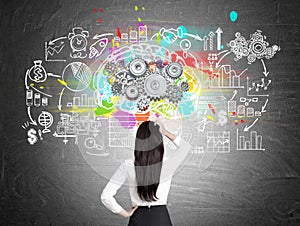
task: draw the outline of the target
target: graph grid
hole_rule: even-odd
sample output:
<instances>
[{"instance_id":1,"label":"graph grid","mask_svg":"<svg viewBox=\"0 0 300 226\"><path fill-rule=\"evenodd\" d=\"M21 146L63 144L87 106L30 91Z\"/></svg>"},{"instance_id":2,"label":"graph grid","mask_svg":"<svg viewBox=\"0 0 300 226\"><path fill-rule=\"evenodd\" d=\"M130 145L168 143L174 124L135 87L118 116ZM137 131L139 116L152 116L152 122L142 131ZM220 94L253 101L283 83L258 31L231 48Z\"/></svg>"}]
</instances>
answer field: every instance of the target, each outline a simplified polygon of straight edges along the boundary
<instances>
[{"instance_id":1,"label":"graph grid","mask_svg":"<svg viewBox=\"0 0 300 226\"><path fill-rule=\"evenodd\" d=\"M207 152L216 152L225 153L230 152L230 131L207 131Z\"/></svg>"},{"instance_id":2,"label":"graph grid","mask_svg":"<svg viewBox=\"0 0 300 226\"><path fill-rule=\"evenodd\" d=\"M134 148L134 138L130 129L124 128L124 123L128 124L132 123L132 124L137 122L133 121L128 121L131 120L127 117L123 117L118 119L112 117L108 119L109 125L109 147L113 147Z\"/></svg>"}]
</instances>

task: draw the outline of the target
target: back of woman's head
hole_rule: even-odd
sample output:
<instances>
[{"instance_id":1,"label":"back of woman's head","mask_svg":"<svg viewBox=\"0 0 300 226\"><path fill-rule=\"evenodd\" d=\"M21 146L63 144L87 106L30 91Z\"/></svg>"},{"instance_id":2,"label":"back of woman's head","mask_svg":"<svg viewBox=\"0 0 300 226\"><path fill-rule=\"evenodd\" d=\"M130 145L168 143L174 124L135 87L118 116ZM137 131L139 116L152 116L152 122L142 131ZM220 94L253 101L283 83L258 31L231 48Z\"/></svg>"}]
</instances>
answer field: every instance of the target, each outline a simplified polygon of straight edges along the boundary
<instances>
[{"instance_id":1,"label":"back of woman's head","mask_svg":"<svg viewBox=\"0 0 300 226\"><path fill-rule=\"evenodd\" d=\"M157 200L156 193L159 183L160 179L160 175L164 150L163 139L161 134L159 130L159 125L155 125L153 121L145 121L138 128L136 136L134 156L135 156L135 169L137 185L137 190L139 197L143 200L148 202Z\"/></svg>"}]
</instances>

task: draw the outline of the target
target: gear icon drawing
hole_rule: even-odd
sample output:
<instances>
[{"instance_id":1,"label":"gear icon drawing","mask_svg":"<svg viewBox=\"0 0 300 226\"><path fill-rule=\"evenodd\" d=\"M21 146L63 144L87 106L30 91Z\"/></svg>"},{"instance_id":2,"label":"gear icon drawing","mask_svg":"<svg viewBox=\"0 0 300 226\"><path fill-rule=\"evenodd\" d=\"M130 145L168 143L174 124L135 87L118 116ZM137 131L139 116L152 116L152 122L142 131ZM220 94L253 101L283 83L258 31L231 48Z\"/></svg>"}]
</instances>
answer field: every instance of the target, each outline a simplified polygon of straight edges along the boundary
<instances>
[{"instance_id":1,"label":"gear icon drawing","mask_svg":"<svg viewBox=\"0 0 300 226\"><path fill-rule=\"evenodd\" d=\"M132 60L129 65L129 69L131 74L136 77L138 77L144 75L147 69L147 67L146 62L142 59L137 58L133 60Z\"/></svg>"},{"instance_id":2,"label":"gear icon drawing","mask_svg":"<svg viewBox=\"0 0 300 226\"><path fill-rule=\"evenodd\" d=\"M145 78L144 87L145 92L147 96L148 96L150 100L159 100L165 96L166 89L167 87L167 83L165 79L161 75L157 74L151 74Z\"/></svg>"},{"instance_id":3,"label":"gear icon drawing","mask_svg":"<svg viewBox=\"0 0 300 226\"><path fill-rule=\"evenodd\" d=\"M182 73L183 69L180 63L176 62L173 62L171 63L167 66L166 71L167 75L172 79L176 79L180 77Z\"/></svg>"},{"instance_id":4,"label":"gear icon drawing","mask_svg":"<svg viewBox=\"0 0 300 226\"><path fill-rule=\"evenodd\" d=\"M177 85L169 85L167 89L166 97L168 98L169 102L176 104L180 101L181 101L181 99L183 95L180 89Z\"/></svg>"},{"instance_id":5,"label":"gear icon drawing","mask_svg":"<svg viewBox=\"0 0 300 226\"><path fill-rule=\"evenodd\" d=\"M235 54L235 56L234 60L236 61L246 56L249 64L253 63L257 59L261 59L265 58L268 59L272 58L275 54L276 52L280 50L280 47L276 45L270 46L269 45L269 44L266 40L266 36L264 36L260 30L256 30L253 34L250 34L250 40L246 40L238 31L235 35L235 39L230 41L229 44L230 49L231 47L231 52Z\"/></svg>"}]
</instances>

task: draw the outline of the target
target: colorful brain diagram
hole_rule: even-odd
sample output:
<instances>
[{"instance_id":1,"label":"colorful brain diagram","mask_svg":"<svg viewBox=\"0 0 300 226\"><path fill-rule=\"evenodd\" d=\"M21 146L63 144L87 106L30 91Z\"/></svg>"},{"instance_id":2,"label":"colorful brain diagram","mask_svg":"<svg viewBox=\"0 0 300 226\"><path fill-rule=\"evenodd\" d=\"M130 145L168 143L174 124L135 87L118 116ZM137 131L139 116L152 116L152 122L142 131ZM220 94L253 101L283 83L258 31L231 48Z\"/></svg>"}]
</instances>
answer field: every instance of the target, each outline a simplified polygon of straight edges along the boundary
<instances>
[{"instance_id":1,"label":"colorful brain diagram","mask_svg":"<svg viewBox=\"0 0 300 226\"><path fill-rule=\"evenodd\" d=\"M216 153L227 153L233 150L259 150L264 151L263 136L256 128L267 109L270 96L268 91L272 85L272 72L268 71L266 62L275 56L280 49L276 44L270 45L262 31L258 30L249 35L248 39L239 32L232 34L232 40L225 42L222 38L223 30L219 28L204 31L201 27L197 30L183 26L155 29L141 23L136 29L116 29L116 33L96 33L83 27L75 27L61 36L44 43L45 59L33 60L32 65L26 70L24 79L25 87L25 104L28 118L22 126L26 133L29 146L49 139L58 139L66 145L74 141L86 158L109 157L119 160L126 158L132 154L130 150L134 147L134 138L136 130L141 122L159 118L164 121L169 129L185 138L193 144L193 154ZM249 66L260 63L262 70L261 74L254 73Z\"/></svg>"}]
</instances>

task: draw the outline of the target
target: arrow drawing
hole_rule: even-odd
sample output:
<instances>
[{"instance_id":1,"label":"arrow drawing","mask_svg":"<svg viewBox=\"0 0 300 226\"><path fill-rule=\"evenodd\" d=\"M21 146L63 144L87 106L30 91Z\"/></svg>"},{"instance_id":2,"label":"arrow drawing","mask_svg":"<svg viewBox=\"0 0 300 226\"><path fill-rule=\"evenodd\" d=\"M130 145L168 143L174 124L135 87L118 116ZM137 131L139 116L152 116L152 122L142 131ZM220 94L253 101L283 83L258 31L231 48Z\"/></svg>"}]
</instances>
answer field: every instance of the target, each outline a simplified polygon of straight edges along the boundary
<instances>
[{"instance_id":1,"label":"arrow drawing","mask_svg":"<svg viewBox=\"0 0 300 226\"><path fill-rule=\"evenodd\" d=\"M104 36L112 36L115 34L111 33L106 33L104 34L97 34L92 38L94 39L98 39Z\"/></svg>"},{"instance_id":2,"label":"arrow drawing","mask_svg":"<svg viewBox=\"0 0 300 226\"><path fill-rule=\"evenodd\" d=\"M53 40L49 41L49 45L54 45L56 41L57 42L59 40L66 39L67 38L65 35L64 37L60 37Z\"/></svg>"},{"instance_id":3,"label":"arrow drawing","mask_svg":"<svg viewBox=\"0 0 300 226\"><path fill-rule=\"evenodd\" d=\"M233 93L233 95L229 101L233 100L234 98L237 94L237 90L234 90Z\"/></svg>"},{"instance_id":4,"label":"arrow drawing","mask_svg":"<svg viewBox=\"0 0 300 226\"><path fill-rule=\"evenodd\" d=\"M46 96L51 97L52 97L52 95L45 93L37 89L33 86L31 86L31 88L40 93Z\"/></svg>"},{"instance_id":5,"label":"arrow drawing","mask_svg":"<svg viewBox=\"0 0 300 226\"><path fill-rule=\"evenodd\" d=\"M204 48L205 52L207 49L207 45L208 37L206 36L203 37Z\"/></svg>"},{"instance_id":6,"label":"arrow drawing","mask_svg":"<svg viewBox=\"0 0 300 226\"><path fill-rule=\"evenodd\" d=\"M268 70L267 72L266 66L262 58L261 61L264 69L263 73L265 76L266 78L268 76L269 72Z\"/></svg>"},{"instance_id":7,"label":"arrow drawing","mask_svg":"<svg viewBox=\"0 0 300 226\"><path fill-rule=\"evenodd\" d=\"M187 33L184 33L184 35L194 38L194 39L199 41L203 41L203 40L198 34L196 35L191 34Z\"/></svg>"},{"instance_id":8,"label":"arrow drawing","mask_svg":"<svg viewBox=\"0 0 300 226\"><path fill-rule=\"evenodd\" d=\"M64 91L66 87L64 87L60 93L59 100L59 104L57 106L60 111L62 106L61 104L62 96Z\"/></svg>"},{"instance_id":9,"label":"arrow drawing","mask_svg":"<svg viewBox=\"0 0 300 226\"><path fill-rule=\"evenodd\" d=\"M29 71L29 68L26 72L24 82L25 80L25 85L26 89L29 89L29 87L27 83Z\"/></svg>"},{"instance_id":10,"label":"arrow drawing","mask_svg":"<svg viewBox=\"0 0 300 226\"><path fill-rule=\"evenodd\" d=\"M249 131L250 128L253 127L256 122L257 122L259 118L256 118L253 123L249 126L247 128L247 125L244 129L244 131Z\"/></svg>"},{"instance_id":11,"label":"arrow drawing","mask_svg":"<svg viewBox=\"0 0 300 226\"><path fill-rule=\"evenodd\" d=\"M210 39L209 44L210 42L209 47L210 45L210 50L213 50L213 39L215 35L212 31L209 33L209 41Z\"/></svg>"},{"instance_id":12,"label":"arrow drawing","mask_svg":"<svg viewBox=\"0 0 300 226\"><path fill-rule=\"evenodd\" d=\"M220 27L216 30L217 38L217 50L221 50L221 36L223 32L221 28Z\"/></svg>"},{"instance_id":13,"label":"arrow drawing","mask_svg":"<svg viewBox=\"0 0 300 226\"><path fill-rule=\"evenodd\" d=\"M262 107L261 112L262 113L266 112L265 108L266 108L268 102L268 98L265 103Z\"/></svg>"},{"instance_id":14,"label":"arrow drawing","mask_svg":"<svg viewBox=\"0 0 300 226\"><path fill-rule=\"evenodd\" d=\"M228 52L228 50L224 50L220 52L216 55L220 55L224 53Z\"/></svg>"},{"instance_id":15,"label":"arrow drawing","mask_svg":"<svg viewBox=\"0 0 300 226\"><path fill-rule=\"evenodd\" d=\"M47 73L48 76L52 77L61 78L61 76L60 75L56 75L52 73Z\"/></svg>"},{"instance_id":16,"label":"arrow drawing","mask_svg":"<svg viewBox=\"0 0 300 226\"><path fill-rule=\"evenodd\" d=\"M35 120L34 121L31 115L31 112L30 107L27 107L27 110L28 116L31 122L29 123L36 126L37 126L37 124Z\"/></svg>"},{"instance_id":17,"label":"arrow drawing","mask_svg":"<svg viewBox=\"0 0 300 226\"><path fill-rule=\"evenodd\" d=\"M219 60L216 64L216 68L219 68L221 65L220 64L223 59L232 52L226 52Z\"/></svg>"}]
</instances>

